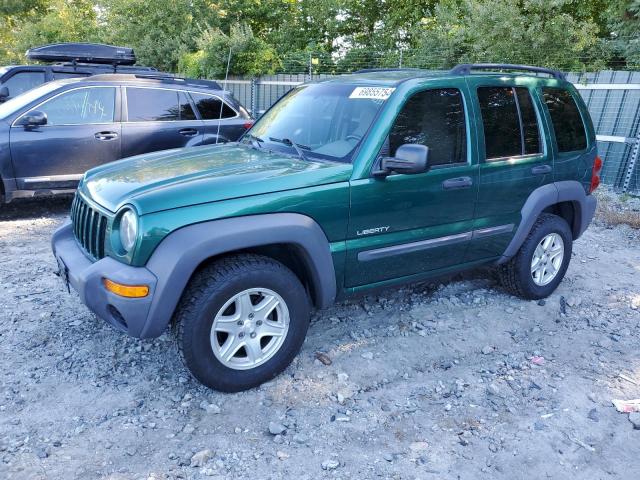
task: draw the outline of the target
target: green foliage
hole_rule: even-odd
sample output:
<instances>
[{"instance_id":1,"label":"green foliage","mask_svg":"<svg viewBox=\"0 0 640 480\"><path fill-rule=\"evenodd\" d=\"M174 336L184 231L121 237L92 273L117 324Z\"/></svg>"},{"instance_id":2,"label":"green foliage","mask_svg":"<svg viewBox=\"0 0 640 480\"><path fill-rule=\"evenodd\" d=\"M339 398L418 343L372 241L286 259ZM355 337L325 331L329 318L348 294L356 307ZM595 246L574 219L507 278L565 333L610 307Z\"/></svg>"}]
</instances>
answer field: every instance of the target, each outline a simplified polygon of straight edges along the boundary
<instances>
[{"instance_id":1,"label":"green foliage","mask_svg":"<svg viewBox=\"0 0 640 480\"><path fill-rule=\"evenodd\" d=\"M311 66L312 73L348 72L360 68L403 66L442 68L464 61L481 61L530 63L566 69L631 68L640 66L640 0L262 0L0 0L0 63L25 63L24 50L40 44L69 41L96 41L133 47L141 64L198 77L219 77L225 73L229 48L232 52L230 73L240 75L257 75L279 71L308 72L310 59L316 59Z\"/></svg>"},{"instance_id":2,"label":"green foliage","mask_svg":"<svg viewBox=\"0 0 640 480\"><path fill-rule=\"evenodd\" d=\"M24 62L24 52L31 47L49 43L79 41L91 41L97 39L98 23L93 1L89 0L63 0L37 1L33 0L21 2L3 2L2 9L4 14L0 20L0 59L3 63Z\"/></svg>"},{"instance_id":3,"label":"green foliage","mask_svg":"<svg viewBox=\"0 0 640 480\"><path fill-rule=\"evenodd\" d=\"M425 19L418 28L418 46L409 60L416 65L434 68L447 68L458 62L495 62L532 64L571 70L579 70L585 68L603 68L609 55L602 47L598 37L599 27L589 18L578 19L562 10L573 0L504 0L500 2L485 0L465 0L461 2L442 2L436 8L433 16Z\"/></svg>"},{"instance_id":4,"label":"green foliage","mask_svg":"<svg viewBox=\"0 0 640 480\"><path fill-rule=\"evenodd\" d=\"M215 78L224 78L229 62L229 74L256 76L264 74L274 73L280 65L280 61L274 49L263 40L254 36L251 27L246 24L240 24L231 27L229 36L218 28L212 28L204 31L197 40L198 48L196 52L183 54L180 64L180 72L188 75Z\"/></svg>"}]
</instances>

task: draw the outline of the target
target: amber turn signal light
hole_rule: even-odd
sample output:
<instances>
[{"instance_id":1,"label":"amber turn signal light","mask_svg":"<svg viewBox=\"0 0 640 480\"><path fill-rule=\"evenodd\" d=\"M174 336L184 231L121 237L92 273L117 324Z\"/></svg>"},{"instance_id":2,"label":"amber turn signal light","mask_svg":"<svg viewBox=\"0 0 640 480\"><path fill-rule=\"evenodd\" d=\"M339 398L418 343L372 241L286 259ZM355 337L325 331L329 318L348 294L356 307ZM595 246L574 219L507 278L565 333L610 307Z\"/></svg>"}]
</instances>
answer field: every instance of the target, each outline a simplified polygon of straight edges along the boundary
<instances>
[{"instance_id":1,"label":"amber turn signal light","mask_svg":"<svg viewBox=\"0 0 640 480\"><path fill-rule=\"evenodd\" d=\"M111 292L115 294L123 297L132 298L141 298L147 296L149 292L149 287L145 285L126 285L117 283L106 278L104 278L103 283L106 289Z\"/></svg>"}]
</instances>

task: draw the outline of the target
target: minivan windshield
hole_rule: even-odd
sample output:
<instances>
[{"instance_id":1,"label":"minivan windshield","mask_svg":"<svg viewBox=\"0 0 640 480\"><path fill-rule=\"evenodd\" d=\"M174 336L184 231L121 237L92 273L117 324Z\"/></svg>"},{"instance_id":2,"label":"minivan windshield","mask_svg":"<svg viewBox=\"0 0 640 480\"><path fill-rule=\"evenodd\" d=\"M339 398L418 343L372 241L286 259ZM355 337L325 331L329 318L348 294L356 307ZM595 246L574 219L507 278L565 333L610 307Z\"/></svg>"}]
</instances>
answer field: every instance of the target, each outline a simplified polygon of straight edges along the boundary
<instances>
[{"instance_id":1,"label":"minivan windshield","mask_svg":"<svg viewBox=\"0 0 640 480\"><path fill-rule=\"evenodd\" d=\"M24 93L13 98L1 104L0 105L0 119L4 119L9 116L18 111L32 102L46 95L52 91L74 80L62 80L46 83L33 89L29 90Z\"/></svg>"},{"instance_id":2,"label":"minivan windshield","mask_svg":"<svg viewBox=\"0 0 640 480\"><path fill-rule=\"evenodd\" d=\"M302 153L301 158L321 158L349 162L356 148L365 135L382 106L394 89L385 87L364 87L355 85L337 84L327 82L302 86L295 88L279 101L258 120L245 137L245 141L254 143L263 148L286 151L293 154Z\"/></svg>"}]
</instances>

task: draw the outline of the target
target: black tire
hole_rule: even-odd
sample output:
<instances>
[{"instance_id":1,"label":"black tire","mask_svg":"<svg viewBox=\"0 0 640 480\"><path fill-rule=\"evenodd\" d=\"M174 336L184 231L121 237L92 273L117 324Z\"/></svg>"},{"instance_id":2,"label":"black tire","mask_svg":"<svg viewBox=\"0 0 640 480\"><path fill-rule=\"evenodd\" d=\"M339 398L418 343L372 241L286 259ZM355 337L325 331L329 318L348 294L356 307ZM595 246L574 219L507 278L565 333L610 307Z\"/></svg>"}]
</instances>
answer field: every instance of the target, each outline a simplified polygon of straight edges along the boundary
<instances>
[{"instance_id":1,"label":"black tire","mask_svg":"<svg viewBox=\"0 0 640 480\"><path fill-rule=\"evenodd\" d=\"M185 365L196 379L208 387L225 392L237 392L255 387L277 376L292 362L303 344L309 324L310 303L305 289L295 274L284 265L268 257L250 254L228 256L215 262L196 273L185 290L175 316L178 349ZM216 313L236 294L250 288L263 288L272 290L282 297L289 312L289 327L282 344L272 358L250 370L239 370L223 365L214 354L210 341L210 333Z\"/></svg>"},{"instance_id":2,"label":"black tire","mask_svg":"<svg viewBox=\"0 0 640 480\"><path fill-rule=\"evenodd\" d=\"M541 214L534 224L529 234L515 256L509 261L498 268L498 272L501 284L511 293L524 299L535 300L545 298L554 292L564 277L571 258L573 237L568 224L563 218L552 214ZM535 283L531 273L531 264L535 250L541 240L551 233L558 233L564 242L564 256L558 272L551 282L542 286Z\"/></svg>"}]
</instances>

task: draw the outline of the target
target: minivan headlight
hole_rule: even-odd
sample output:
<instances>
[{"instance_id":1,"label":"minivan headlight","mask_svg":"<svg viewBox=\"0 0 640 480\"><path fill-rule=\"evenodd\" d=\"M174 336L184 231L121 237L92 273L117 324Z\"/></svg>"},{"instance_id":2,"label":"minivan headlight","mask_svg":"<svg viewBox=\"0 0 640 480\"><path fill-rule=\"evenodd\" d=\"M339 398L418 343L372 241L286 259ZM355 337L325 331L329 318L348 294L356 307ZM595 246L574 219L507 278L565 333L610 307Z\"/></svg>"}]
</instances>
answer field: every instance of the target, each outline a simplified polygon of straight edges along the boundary
<instances>
[{"instance_id":1,"label":"minivan headlight","mask_svg":"<svg viewBox=\"0 0 640 480\"><path fill-rule=\"evenodd\" d=\"M125 251L127 253L131 251L135 244L138 231L138 219L136 214L132 209L127 209L121 216L119 228L120 240L121 245Z\"/></svg>"}]
</instances>

